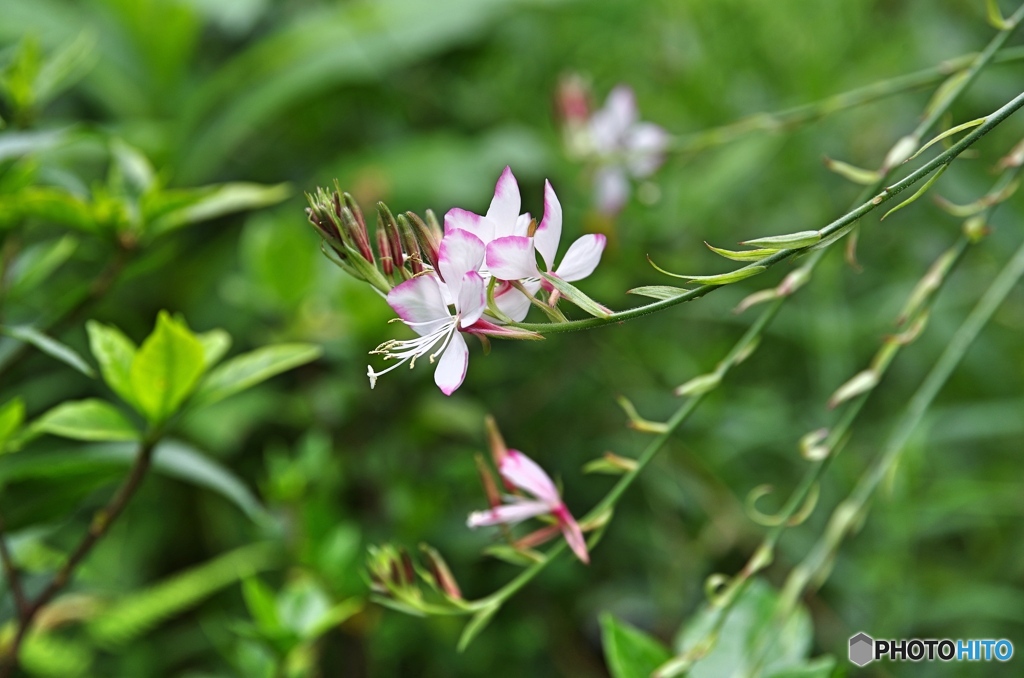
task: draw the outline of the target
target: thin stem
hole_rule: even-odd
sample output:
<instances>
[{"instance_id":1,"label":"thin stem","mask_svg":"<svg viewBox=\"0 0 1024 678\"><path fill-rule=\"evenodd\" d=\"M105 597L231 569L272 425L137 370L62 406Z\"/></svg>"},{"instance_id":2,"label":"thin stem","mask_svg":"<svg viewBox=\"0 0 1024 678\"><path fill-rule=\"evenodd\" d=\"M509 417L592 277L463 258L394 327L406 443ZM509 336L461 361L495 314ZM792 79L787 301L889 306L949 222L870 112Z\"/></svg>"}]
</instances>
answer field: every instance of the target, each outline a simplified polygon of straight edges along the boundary
<instances>
[{"instance_id":1,"label":"thin stem","mask_svg":"<svg viewBox=\"0 0 1024 678\"><path fill-rule=\"evenodd\" d=\"M6 537L6 523L0 515L0 560L2 564L4 575L13 598L19 619L23 618L29 608L22 584L19 571L8 548Z\"/></svg>"},{"instance_id":2,"label":"thin stem","mask_svg":"<svg viewBox=\"0 0 1024 678\"><path fill-rule=\"evenodd\" d=\"M988 116L985 122L952 146L906 177L887 187L876 195L819 230L822 239L837 234L844 229L851 226L862 217L937 170L950 164L955 158L1024 105L1024 92ZM672 298L656 301L646 305L614 313L608 316L574 320L563 323L514 323L514 327L542 334L588 329L621 322L663 310L701 297L723 286L705 284ZM765 258L736 270L747 270L757 267L769 268L809 248L783 249Z\"/></svg>"},{"instance_id":3,"label":"thin stem","mask_svg":"<svg viewBox=\"0 0 1024 678\"><path fill-rule=\"evenodd\" d=\"M1005 38L997 44L991 43L981 54L969 54L946 61L936 66L885 80L809 103L770 113L757 113L732 123L676 137L670 147L673 152L691 153L726 144L755 131L775 131L814 121L831 114L874 102L895 95L938 84L958 72L966 72L965 80L948 93L947 100L955 100L961 91L973 81L975 75L988 63L1007 63L1024 58L1024 47L1016 47L1003 50L998 49L1005 43ZM926 115L919 126L919 130L931 129L937 119L931 121L932 115ZM999 35L1009 37L1009 31L1003 31ZM941 104L935 108L947 109Z\"/></svg>"},{"instance_id":4,"label":"thin stem","mask_svg":"<svg viewBox=\"0 0 1024 678\"><path fill-rule=\"evenodd\" d=\"M157 440L157 436L152 436L142 443L129 473L105 507L96 513L87 531L62 567L57 572L47 587L33 599L20 619L13 639L6 648L6 654L0 658L0 678L9 678L18 666L19 651L35 617L71 579L75 571L96 545L108 532L109 528L123 511L140 486L149 468Z\"/></svg>"}]
</instances>

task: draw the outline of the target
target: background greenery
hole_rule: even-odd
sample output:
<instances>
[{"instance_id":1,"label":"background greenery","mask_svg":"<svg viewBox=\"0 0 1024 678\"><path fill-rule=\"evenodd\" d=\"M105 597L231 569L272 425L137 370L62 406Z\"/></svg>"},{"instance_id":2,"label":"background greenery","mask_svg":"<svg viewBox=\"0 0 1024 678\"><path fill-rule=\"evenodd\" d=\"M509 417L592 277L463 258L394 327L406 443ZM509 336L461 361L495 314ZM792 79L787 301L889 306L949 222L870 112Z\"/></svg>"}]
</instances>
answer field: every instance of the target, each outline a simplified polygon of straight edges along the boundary
<instances>
[{"instance_id":1,"label":"background greenery","mask_svg":"<svg viewBox=\"0 0 1024 678\"><path fill-rule=\"evenodd\" d=\"M161 309L182 313L197 332L223 327L235 338L233 353L274 341L309 341L324 347L323 359L186 419L177 438L215 462L232 489L210 488L209 475L157 470L64 595L73 620L49 635L35 674L118 676L270 676L280 664L296 675L390 676L606 675L599 618L606 611L667 641L700 607L707 575L739 570L764 533L742 506L749 491L764 482L788 492L804 468L798 438L833 421L824 404L834 389L865 365L928 264L956 238L960 222L923 200L880 225L875 214L863 221L858 273L835 251L774 322L761 347L696 414L621 505L589 569L564 559L516 596L463 655L454 653L462 619L415 619L368 604L362 568L367 544L429 542L444 554L467 595L484 595L514 576L515 567L479 555L494 534L465 530L465 516L483 503L472 455L484 449L483 416L492 412L510 442L562 477L570 509L583 514L613 482L579 469L607 450L631 456L647 441L627 428L614 396L625 394L651 419L675 408L670 389L715 365L755 315L730 312L743 295L769 284L760 276L690 304L620 326L524 343L497 343L488 358L475 351L466 384L449 399L434 389L427 366L391 373L371 392L365 376L368 350L399 332L380 297L326 262L304 217L302 193L337 178L366 207L383 198L396 210L485 209L498 174L509 163L520 180L526 209L540 213L543 178L551 178L566 212L566 238L592 229L609 234L605 259L584 290L615 309L634 303L626 288L667 282L645 263L647 252L669 270L725 271L701 241L727 246L746 237L820 227L845 210L858 189L821 167L822 154L872 168L916 122L931 92L912 92L779 134L753 134L713 151L669 159L648 190L613 221L593 214L587 171L565 158L552 102L558 78L571 70L589 75L598 98L622 81L635 88L643 117L680 134L819 98L980 49L992 35L981 2L753 0L551 2L512 0L281 0L0 0L0 63L15 63L30 38L45 57L77 44L64 87L13 119L9 95L0 136L0 191L13 195L26 184L62 187L95 203L132 189L110 151L116 138L148 157L167 190L224 182L291 183L291 198L274 206L148 237L105 295L56 331L59 339L86 355L85 319L114 323L140 342ZM1006 637L1024 649L1024 560L1020 455L1024 433L1024 294L1016 290L958 369L860 533L844 545L828 584L805 599L813 622L813 655L834 654L844 668L847 638L861 629L876 637ZM806 524L788 532L765 579L776 585L807 551L829 511L849 490L948 337L1020 237L1021 200L1003 206L990 237L970 254L938 301L925 336L902 353L824 481L819 508ZM25 478L9 470L16 457L74 449L49 438L0 460L4 509L17 558L37 587L125 472L108 458ZM57 268L21 297L5 297L4 323L37 323L82 293L116 255L113 237L85 230ZM104 395L103 387L34 349L2 376L0 402L22 395L30 419L66 399ZM1023 122L1012 118L945 174L936 190L966 203L990 188L992 165L1021 137ZM983 116L1019 92L1020 65L991 66L952 111L956 122ZM0 236L26 250L51 247L69 230L57 219L10 210ZM163 593L167 612L118 615L117 603L194 569L199 573ZM877 667L861 676L965 675L963 666L907 663ZM39 133L27 154L11 149L18 124ZM975 675L1015 675L1012 664L969 666ZM6 595L0 619L13 614Z\"/></svg>"}]
</instances>

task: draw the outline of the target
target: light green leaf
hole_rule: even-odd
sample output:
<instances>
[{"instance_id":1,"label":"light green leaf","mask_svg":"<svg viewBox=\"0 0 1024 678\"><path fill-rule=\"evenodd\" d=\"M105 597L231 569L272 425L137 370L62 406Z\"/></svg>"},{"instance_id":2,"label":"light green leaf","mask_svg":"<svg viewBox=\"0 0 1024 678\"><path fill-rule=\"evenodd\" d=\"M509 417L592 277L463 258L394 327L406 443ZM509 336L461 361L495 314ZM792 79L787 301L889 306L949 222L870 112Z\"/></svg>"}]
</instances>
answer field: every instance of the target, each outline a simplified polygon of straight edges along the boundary
<instances>
[{"instance_id":1,"label":"light green leaf","mask_svg":"<svg viewBox=\"0 0 1024 678\"><path fill-rule=\"evenodd\" d=\"M705 245L713 252L725 258L736 261L758 261L767 257L777 252L779 248L764 248L740 251L729 250L715 247L706 242Z\"/></svg>"},{"instance_id":2,"label":"light green leaf","mask_svg":"<svg viewBox=\"0 0 1024 678\"><path fill-rule=\"evenodd\" d=\"M767 266L757 265L749 265L730 272L716 275L706 276L696 276L676 274L663 269L656 264L648 257L649 263L657 270L662 273L673 277L692 281L707 285L723 285L733 283L759 274L767 270Z\"/></svg>"},{"instance_id":3,"label":"light green leaf","mask_svg":"<svg viewBox=\"0 0 1024 678\"><path fill-rule=\"evenodd\" d=\"M770 236L758 238L741 242L742 245L779 249L784 248L793 249L807 247L818 243L821 239L821 235L820 231L810 230L775 236Z\"/></svg>"},{"instance_id":4,"label":"light green leaf","mask_svg":"<svg viewBox=\"0 0 1024 678\"><path fill-rule=\"evenodd\" d=\"M671 286L643 286L626 291L627 293L661 300L670 299L685 295L692 290Z\"/></svg>"},{"instance_id":5,"label":"light green leaf","mask_svg":"<svg viewBox=\"0 0 1024 678\"><path fill-rule=\"evenodd\" d=\"M44 433L78 440L99 441L129 441L138 440L140 434L127 418L114 406L97 398L77 401L65 402L48 411L32 424L33 429Z\"/></svg>"},{"instance_id":6,"label":"light green leaf","mask_svg":"<svg viewBox=\"0 0 1024 678\"><path fill-rule=\"evenodd\" d=\"M476 612L464 628L457 645L458 652L464 652L467 647L478 634L483 631L493 617L500 608L500 603L495 603Z\"/></svg>"},{"instance_id":7,"label":"light green leaf","mask_svg":"<svg viewBox=\"0 0 1024 678\"><path fill-rule=\"evenodd\" d=\"M265 185L250 183L229 183L210 188L195 190L195 195L184 205L163 214L149 223L149 230L154 235L159 235L184 226L240 211L250 210L275 204L284 200L293 192L289 184Z\"/></svg>"},{"instance_id":8,"label":"light green leaf","mask_svg":"<svg viewBox=\"0 0 1024 678\"><path fill-rule=\"evenodd\" d=\"M203 382L196 395L196 403L206 405L218 401L255 385L273 376L303 364L313 361L321 355L321 348L307 344L281 344L266 347L232 358L213 370Z\"/></svg>"},{"instance_id":9,"label":"light green leaf","mask_svg":"<svg viewBox=\"0 0 1024 678\"><path fill-rule=\"evenodd\" d=\"M134 357L130 370L130 381L135 400L141 411L151 423L161 422L174 413L194 389L205 368L204 346L184 324L163 311L159 314L155 330L143 343Z\"/></svg>"},{"instance_id":10,"label":"light green leaf","mask_svg":"<svg viewBox=\"0 0 1024 678\"><path fill-rule=\"evenodd\" d=\"M919 148L916 152L908 158L908 161L914 159L934 144L960 132L980 125L986 122L986 118L982 117L961 124L948 129L937 135Z\"/></svg>"},{"instance_id":11,"label":"light green leaf","mask_svg":"<svg viewBox=\"0 0 1024 678\"><path fill-rule=\"evenodd\" d=\"M0 138L0 162L47 149L59 144L67 138L68 129L40 131L6 131Z\"/></svg>"},{"instance_id":12,"label":"light green leaf","mask_svg":"<svg viewBox=\"0 0 1024 678\"><path fill-rule=\"evenodd\" d=\"M949 164L944 164L930 176L928 180L911 196L896 206L887 211L879 220L883 221L891 214L900 210L916 201L928 191L935 182L939 179L949 166Z\"/></svg>"},{"instance_id":13,"label":"light green leaf","mask_svg":"<svg viewBox=\"0 0 1024 678\"><path fill-rule=\"evenodd\" d=\"M132 388L130 376L131 366L137 351L136 345L118 329L95 321L88 321L86 325L91 351L98 363L104 380L113 391L126 402L138 409Z\"/></svg>"},{"instance_id":14,"label":"light green leaf","mask_svg":"<svg viewBox=\"0 0 1024 678\"><path fill-rule=\"evenodd\" d=\"M244 580L242 584L243 597L250 614L259 630L267 636L272 636L280 632L282 628L279 616L274 592L259 577L253 576Z\"/></svg>"},{"instance_id":15,"label":"light green leaf","mask_svg":"<svg viewBox=\"0 0 1024 678\"><path fill-rule=\"evenodd\" d=\"M94 232L98 230L98 225L90 205L84 200L62 189L43 186L31 186L9 196L0 196L0 213L8 213L22 219L32 218L60 224L86 232Z\"/></svg>"},{"instance_id":16,"label":"light green leaf","mask_svg":"<svg viewBox=\"0 0 1024 678\"><path fill-rule=\"evenodd\" d=\"M837 389L828 401L829 408L833 408L848 400L864 393L874 388L879 382L879 375L876 371L868 369L861 371Z\"/></svg>"},{"instance_id":17,"label":"light green leaf","mask_svg":"<svg viewBox=\"0 0 1024 678\"><path fill-rule=\"evenodd\" d=\"M221 329L216 329L196 335L203 347L204 355L205 368L209 370L220 361L230 348L232 340L229 334L225 331Z\"/></svg>"},{"instance_id":18,"label":"light green leaf","mask_svg":"<svg viewBox=\"0 0 1024 678\"><path fill-rule=\"evenodd\" d=\"M677 396L692 396L701 395L710 391L717 387L721 382L722 376L718 371L706 374L700 375L689 380L675 389L673 393Z\"/></svg>"},{"instance_id":19,"label":"light green leaf","mask_svg":"<svg viewBox=\"0 0 1024 678\"><path fill-rule=\"evenodd\" d=\"M88 644L62 635L35 631L29 633L20 654L20 660L26 672L32 676L42 678L73 678L89 675L94 656Z\"/></svg>"},{"instance_id":20,"label":"light green leaf","mask_svg":"<svg viewBox=\"0 0 1024 678\"><path fill-rule=\"evenodd\" d=\"M95 378L95 373L91 366L74 350L62 343L29 326L1 326L0 331L13 338L29 343L44 353L72 367L83 374L91 378Z\"/></svg>"},{"instance_id":21,"label":"light green leaf","mask_svg":"<svg viewBox=\"0 0 1024 678\"><path fill-rule=\"evenodd\" d=\"M356 598L350 598L334 605L316 620L306 631L306 640L315 640L331 629L337 626L356 614L363 608L363 602Z\"/></svg>"},{"instance_id":22,"label":"light green leaf","mask_svg":"<svg viewBox=\"0 0 1024 678\"><path fill-rule=\"evenodd\" d=\"M583 310L593 316L601 318L608 318L612 313L606 308L589 297L572 285L555 275L548 274L542 272L541 276L553 286L563 297Z\"/></svg>"},{"instance_id":23,"label":"light green leaf","mask_svg":"<svg viewBox=\"0 0 1024 678\"><path fill-rule=\"evenodd\" d=\"M76 249L79 241L69 234L61 238L39 244L25 250L11 269L7 298L16 298L36 288L69 259Z\"/></svg>"},{"instance_id":24,"label":"light green leaf","mask_svg":"<svg viewBox=\"0 0 1024 678\"><path fill-rule=\"evenodd\" d=\"M111 151L113 158L125 180L137 191L141 193L151 188L156 180L156 174L149 161L139 150L119 139L114 139L111 143Z\"/></svg>"},{"instance_id":25,"label":"light green leaf","mask_svg":"<svg viewBox=\"0 0 1024 678\"><path fill-rule=\"evenodd\" d=\"M848 180L856 184L865 186L874 184L882 178L879 172L858 167L852 165L841 161L826 157L824 160L826 168Z\"/></svg>"},{"instance_id":26,"label":"light green leaf","mask_svg":"<svg viewBox=\"0 0 1024 678\"><path fill-rule=\"evenodd\" d=\"M602 642L607 665L612 678L648 678L657 668L671 657L669 650L659 642L645 633L629 625L619 621L610 613L601 614Z\"/></svg>"},{"instance_id":27,"label":"light green leaf","mask_svg":"<svg viewBox=\"0 0 1024 678\"><path fill-rule=\"evenodd\" d=\"M0 455L6 451L5 444L10 438L16 434L24 421L25 409L23 400L18 396L9 400L2 406L0 406Z\"/></svg>"}]
</instances>

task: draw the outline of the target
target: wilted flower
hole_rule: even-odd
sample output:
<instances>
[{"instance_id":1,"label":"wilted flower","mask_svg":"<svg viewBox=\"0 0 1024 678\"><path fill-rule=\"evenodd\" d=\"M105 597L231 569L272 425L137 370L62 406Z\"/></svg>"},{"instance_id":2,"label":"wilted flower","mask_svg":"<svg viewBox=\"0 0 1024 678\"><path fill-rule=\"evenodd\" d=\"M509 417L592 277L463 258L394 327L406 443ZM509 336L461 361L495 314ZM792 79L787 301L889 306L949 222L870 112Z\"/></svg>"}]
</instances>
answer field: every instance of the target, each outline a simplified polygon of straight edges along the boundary
<instances>
[{"instance_id":1,"label":"wilted flower","mask_svg":"<svg viewBox=\"0 0 1024 678\"><path fill-rule=\"evenodd\" d=\"M565 505L552 479L532 460L518 450L508 449L498 460L498 470L507 483L529 494L532 498L515 495L505 495L505 503L485 511L474 512L468 517L467 525L471 528L500 524L513 525L533 517L549 515L555 520L569 546L582 562L589 563L589 553L580 527Z\"/></svg>"}]
</instances>

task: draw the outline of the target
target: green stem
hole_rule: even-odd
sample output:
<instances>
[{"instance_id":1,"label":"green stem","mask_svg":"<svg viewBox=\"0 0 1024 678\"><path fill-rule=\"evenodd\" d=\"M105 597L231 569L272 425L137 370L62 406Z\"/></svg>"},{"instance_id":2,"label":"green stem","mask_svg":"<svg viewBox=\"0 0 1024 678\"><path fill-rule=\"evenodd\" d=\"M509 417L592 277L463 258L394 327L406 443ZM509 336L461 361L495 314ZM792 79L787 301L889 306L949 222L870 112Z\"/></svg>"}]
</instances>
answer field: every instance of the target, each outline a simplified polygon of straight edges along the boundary
<instances>
[{"instance_id":1,"label":"green stem","mask_svg":"<svg viewBox=\"0 0 1024 678\"><path fill-rule=\"evenodd\" d=\"M950 164L955 158L1024 105L1024 92L987 117L986 122L964 137L958 142L903 179L887 187L871 199L864 202L819 230L823 240L852 225L862 217L937 170ZM514 327L542 334L588 329L626 321L669 308L701 297L720 287L720 285L702 285L675 297L653 302L646 305L614 313L605 317L595 317L559 323L514 323ZM782 249L770 256L737 270L761 267L765 270L810 248Z\"/></svg>"}]
</instances>

